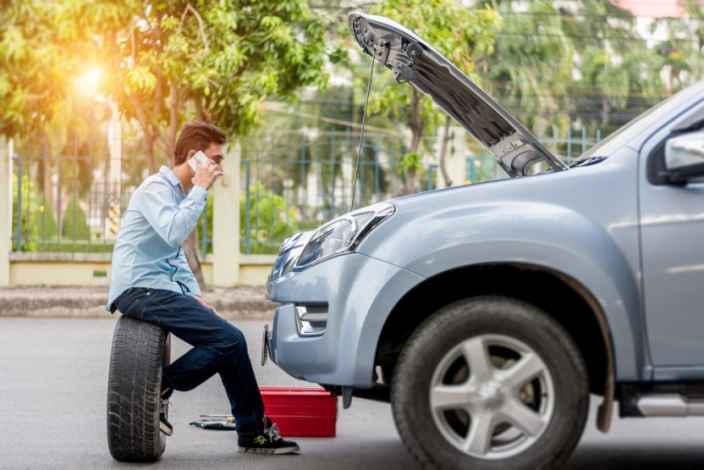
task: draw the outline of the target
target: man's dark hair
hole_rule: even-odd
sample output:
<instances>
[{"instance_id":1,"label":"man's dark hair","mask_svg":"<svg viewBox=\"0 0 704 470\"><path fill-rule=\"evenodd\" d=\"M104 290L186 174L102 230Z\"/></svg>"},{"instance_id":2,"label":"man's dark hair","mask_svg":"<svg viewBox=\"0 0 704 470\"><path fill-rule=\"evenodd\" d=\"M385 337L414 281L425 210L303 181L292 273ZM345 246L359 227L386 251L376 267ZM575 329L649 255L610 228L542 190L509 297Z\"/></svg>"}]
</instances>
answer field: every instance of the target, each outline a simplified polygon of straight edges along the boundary
<instances>
[{"instance_id":1,"label":"man's dark hair","mask_svg":"<svg viewBox=\"0 0 704 470\"><path fill-rule=\"evenodd\" d=\"M189 150L204 151L213 143L223 145L226 141L226 135L221 129L211 124L200 121L192 121L185 124L181 130L174 149L174 164L179 165L185 162L187 158Z\"/></svg>"}]
</instances>

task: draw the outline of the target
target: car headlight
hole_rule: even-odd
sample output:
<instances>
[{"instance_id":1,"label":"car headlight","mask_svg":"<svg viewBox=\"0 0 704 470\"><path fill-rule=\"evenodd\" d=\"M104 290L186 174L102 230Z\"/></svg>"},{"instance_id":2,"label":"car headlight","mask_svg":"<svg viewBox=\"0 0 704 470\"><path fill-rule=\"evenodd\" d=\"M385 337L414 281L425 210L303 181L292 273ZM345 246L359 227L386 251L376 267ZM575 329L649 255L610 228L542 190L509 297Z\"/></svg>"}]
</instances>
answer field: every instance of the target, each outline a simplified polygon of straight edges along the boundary
<instances>
[{"instance_id":1,"label":"car headlight","mask_svg":"<svg viewBox=\"0 0 704 470\"><path fill-rule=\"evenodd\" d=\"M340 254L351 252L364 237L376 226L395 212L395 207L388 203L381 203L349 213L331 221L315 231L303 249L295 264L295 268L302 268Z\"/></svg>"}]
</instances>

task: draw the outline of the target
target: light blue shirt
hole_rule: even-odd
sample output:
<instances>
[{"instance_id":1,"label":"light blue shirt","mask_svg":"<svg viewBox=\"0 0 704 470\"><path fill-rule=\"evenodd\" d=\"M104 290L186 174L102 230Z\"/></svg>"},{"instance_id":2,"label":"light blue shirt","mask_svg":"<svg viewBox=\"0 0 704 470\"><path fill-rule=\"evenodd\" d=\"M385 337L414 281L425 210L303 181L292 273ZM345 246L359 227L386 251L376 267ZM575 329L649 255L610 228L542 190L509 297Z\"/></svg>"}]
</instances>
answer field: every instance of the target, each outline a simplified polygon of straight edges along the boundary
<instances>
[{"instance_id":1,"label":"light blue shirt","mask_svg":"<svg viewBox=\"0 0 704 470\"><path fill-rule=\"evenodd\" d=\"M107 306L108 310L115 299L128 288L137 287L163 289L190 295L200 295L200 288L188 264L181 246L191 232L195 229L198 219L207 203L207 190L199 186L194 186L188 194L184 194L179 180L170 168L162 166L157 174L149 176L134 192L122 220L116 243L113 251L111 281Z\"/></svg>"}]
</instances>

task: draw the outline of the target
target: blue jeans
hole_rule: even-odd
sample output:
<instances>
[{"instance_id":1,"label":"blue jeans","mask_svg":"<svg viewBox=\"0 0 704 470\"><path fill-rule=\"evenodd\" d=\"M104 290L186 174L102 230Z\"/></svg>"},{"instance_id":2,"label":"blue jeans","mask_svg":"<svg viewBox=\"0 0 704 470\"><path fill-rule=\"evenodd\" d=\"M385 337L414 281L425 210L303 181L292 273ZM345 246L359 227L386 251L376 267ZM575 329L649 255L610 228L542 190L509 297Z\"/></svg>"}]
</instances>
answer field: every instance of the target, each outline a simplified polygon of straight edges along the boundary
<instances>
[{"instance_id":1,"label":"blue jeans","mask_svg":"<svg viewBox=\"0 0 704 470\"><path fill-rule=\"evenodd\" d=\"M239 329L219 316L211 309L206 307L193 297L166 290L141 288L132 288L127 290L114 301L113 307L128 317L154 324L193 346L193 348L164 369L162 385L180 391L190 391L217 373L221 376L235 418L238 432L259 432L263 425L264 408L257 382L248 353L245 337Z\"/></svg>"}]
</instances>

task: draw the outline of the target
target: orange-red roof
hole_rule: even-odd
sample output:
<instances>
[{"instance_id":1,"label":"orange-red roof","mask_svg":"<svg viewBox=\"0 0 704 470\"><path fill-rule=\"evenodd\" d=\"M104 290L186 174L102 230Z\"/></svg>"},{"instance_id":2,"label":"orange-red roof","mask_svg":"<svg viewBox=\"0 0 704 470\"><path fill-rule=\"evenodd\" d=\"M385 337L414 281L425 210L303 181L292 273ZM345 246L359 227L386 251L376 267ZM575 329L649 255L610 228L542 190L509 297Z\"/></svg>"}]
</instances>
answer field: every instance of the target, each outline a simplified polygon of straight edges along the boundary
<instances>
[{"instance_id":1,"label":"orange-red roof","mask_svg":"<svg viewBox=\"0 0 704 470\"><path fill-rule=\"evenodd\" d=\"M686 13L685 2L681 0L611 0L611 3L623 9L629 10L636 16L661 17L683 17Z\"/></svg>"}]
</instances>

